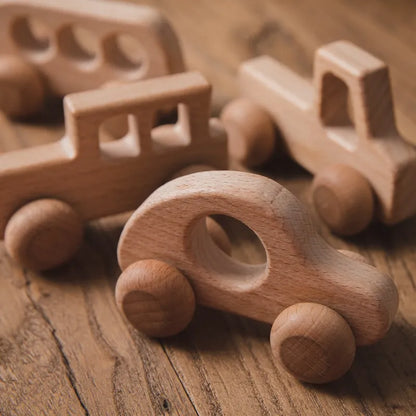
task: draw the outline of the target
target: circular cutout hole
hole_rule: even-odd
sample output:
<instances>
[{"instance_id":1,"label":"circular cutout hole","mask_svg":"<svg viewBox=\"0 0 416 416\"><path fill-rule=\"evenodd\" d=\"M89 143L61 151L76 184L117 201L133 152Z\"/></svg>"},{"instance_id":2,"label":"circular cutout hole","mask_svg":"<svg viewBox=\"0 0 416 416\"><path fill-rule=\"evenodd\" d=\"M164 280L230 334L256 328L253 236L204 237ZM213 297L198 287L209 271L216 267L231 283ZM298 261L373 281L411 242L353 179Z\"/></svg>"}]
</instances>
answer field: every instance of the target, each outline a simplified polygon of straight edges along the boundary
<instances>
[{"instance_id":1,"label":"circular cutout hole","mask_svg":"<svg viewBox=\"0 0 416 416\"><path fill-rule=\"evenodd\" d=\"M50 45L50 35L49 37L47 26L37 19L32 17L20 17L13 22L11 29L11 33L14 40L19 47L30 52L43 52L49 49Z\"/></svg>"},{"instance_id":2,"label":"circular cutout hole","mask_svg":"<svg viewBox=\"0 0 416 416\"><path fill-rule=\"evenodd\" d=\"M267 257L263 244L256 234L250 228L240 221L231 217L223 215L214 215L213 218L223 229L227 235L231 243L232 248L231 257L242 263L253 265L260 265L266 263Z\"/></svg>"},{"instance_id":3,"label":"circular cutout hole","mask_svg":"<svg viewBox=\"0 0 416 416\"><path fill-rule=\"evenodd\" d=\"M218 239L218 235L213 234L207 225L207 217L201 218L194 223L190 225L190 244L191 250L196 262L208 272L211 280L216 281L223 286L225 284L242 289L251 287L264 278L267 274L267 257L265 249L261 241L253 231L241 222L231 217L220 215L214 215L209 218L215 218L227 235L231 242L231 255L227 254L222 247L222 238Z\"/></svg>"},{"instance_id":4,"label":"circular cutout hole","mask_svg":"<svg viewBox=\"0 0 416 416\"><path fill-rule=\"evenodd\" d=\"M89 62L95 59L99 52L99 40L92 32L81 26L73 25L62 29L58 35L58 45L63 54L69 58L78 61L85 62Z\"/></svg>"},{"instance_id":5,"label":"circular cutout hole","mask_svg":"<svg viewBox=\"0 0 416 416\"><path fill-rule=\"evenodd\" d=\"M107 61L122 70L129 71L136 71L141 69L145 63L146 55L143 47L139 41L131 35L125 34L120 34L108 38L105 43L105 49Z\"/></svg>"}]
</instances>

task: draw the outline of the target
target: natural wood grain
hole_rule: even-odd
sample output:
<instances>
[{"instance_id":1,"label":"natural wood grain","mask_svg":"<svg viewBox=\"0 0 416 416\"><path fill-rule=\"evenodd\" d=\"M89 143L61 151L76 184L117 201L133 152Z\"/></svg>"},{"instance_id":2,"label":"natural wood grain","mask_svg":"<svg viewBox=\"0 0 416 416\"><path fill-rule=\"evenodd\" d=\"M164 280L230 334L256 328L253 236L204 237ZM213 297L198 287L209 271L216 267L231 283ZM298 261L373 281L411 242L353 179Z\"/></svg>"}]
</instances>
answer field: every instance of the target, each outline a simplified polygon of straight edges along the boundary
<instances>
[{"instance_id":1,"label":"natural wood grain","mask_svg":"<svg viewBox=\"0 0 416 416\"><path fill-rule=\"evenodd\" d=\"M118 234L126 216L97 221L88 228L84 248L71 266L46 275L31 273L22 280L22 272L8 262L3 249L0 270L0 291L3 301L1 328L4 338L14 345L28 345L18 354L2 352L0 376L7 381L6 374L13 374L14 381L0 383L0 412L5 415L60 414L84 414L74 390L80 393L90 415L115 414L155 414L246 415L414 415L416 408L416 306L416 218L391 228L373 225L358 238L342 240L331 235L321 226L322 235L336 247L358 251L384 272L392 275L399 289L399 314L386 338L374 346L359 349L351 371L339 382L318 388L294 382L273 364L269 346L270 326L225 313L199 307L190 326L183 334L159 343L141 336L123 326L115 308L113 290L119 271L116 266L115 251ZM322 0L318 7L315 1L252 0L232 1L144 0L139 2L158 7L169 17L182 42L188 67L203 71L214 84L214 108L217 113L224 103L237 96L236 72L240 62L258 54L269 54L306 77L311 75L313 55L316 48L333 40L348 39L384 60L390 67L399 129L410 141L415 141L416 123L416 52L415 5L413 0L399 0L391 2L348 0ZM0 117L0 150L5 151L59 139L64 134L59 106L52 108L54 117L44 113L39 121L11 124ZM310 176L287 160L278 160L278 166L266 166L262 172L276 178L306 203L309 198ZM27 287L50 321L50 326L38 315L39 330L30 325L26 332L16 330L17 334L28 334L29 341L15 340L7 328L15 328L25 306L14 301L7 286L22 296ZM252 235L224 220L233 241L233 255L251 262L263 262L263 253ZM56 359L50 371L38 361L50 357L51 348ZM65 347L61 356L58 347L52 347L54 332ZM103 370L99 364L103 356L114 360ZM63 363L66 358L72 372L70 384ZM103 340L110 340L114 350L107 350ZM21 407L15 407L15 397L20 398ZM113 369L118 376L112 380Z\"/></svg>"},{"instance_id":2,"label":"natural wood grain","mask_svg":"<svg viewBox=\"0 0 416 416\"><path fill-rule=\"evenodd\" d=\"M280 358L286 368L302 380L327 383L344 374L351 366L355 344L368 345L378 341L388 330L397 310L397 292L392 280L364 262L355 260L353 256L345 256L325 243L317 234L309 217L297 199L279 184L265 177L248 173L228 171L207 171L185 176L170 182L156 190L132 215L123 229L118 246L118 260L123 272L117 281L116 296L118 306L136 328L149 335L158 336L176 335L187 326L194 311L194 291L197 303L275 324L276 330L272 332L272 348L277 356L285 357L292 337L303 337L318 345L322 360L327 362L327 367L308 371L307 363L318 358L316 353L301 366L303 356L309 357L298 344L299 363L290 366L285 358ZM236 262L216 246L208 233L205 216L213 213L230 216L246 224L261 240L267 255L266 262L255 266ZM304 318L305 322L292 326L284 321L293 319L282 309L299 304L297 311L298 321ZM344 342L337 339L346 340L352 329L355 340L342 361ZM342 321L349 331L324 332L332 328L339 329L341 325L336 321ZM338 312L319 314L322 305ZM316 307L309 308L299 305L305 302L314 302ZM174 217L169 217L171 212L178 212ZM309 328L312 321L314 330Z\"/></svg>"},{"instance_id":3,"label":"natural wood grain","mask_svg":"<svg viewBox=\"0 0 416 416\"><path fill-rule=\"evenodd\" d=\"M319 47L314 56L314 82L310 83L277 61L267 56L251 59L241 64L238 75L242 96L251 101L252 113L243 118L239 115L247 106L247 102L239 99L227 106L222 116L231 130L232 143L240 142L230 147L230 152L239 147L256 149L251 144L254 135L250 132L258 123L263 111L263 128L256 127L258 134L265 134L266 141L270 135L262 130L270 130L270 116L281 134L281 139L288 154L306 169L317 176L312 192L321 194L330 188L332 201L343 200L343 189L352 188L347 198L357 197L350 204L362 209L361 213L351 208L350 215L362 215L362 223L349 221L341 216L338 221L333 214L340 211L333 202L324 207L322 196L314 195L317 211L334 232L345 235L357 234L368 225L373 215L372 192L377 200L378 209L373 216L387 224L395 224L416 214L416 199L411 188L416 176L416 149L398 134L395 123L388 68L383 62L350 42L338 41ZM331 175L334 186L330 187ZM370 196L362 199L366 192ZM229 108L235 109L230 114Z\"/></svg>"},{"instance_id":4,"label":"natural wood grain","mask_svg":"<svg viewBox=\"0 0 416 416\"><path fill-rule=\"evenodd\" d=\"M0 78L10 91L0 101L0 108L12 116L22 116L38 111L47 92L60 96L75 92L99 87L106 83L116 80L122 82L135 81L184 71L182 52L177 38L168 21L154 8L124 3L73 0L69 2L57 2L53 0L1 0L0 5L0 59L5 61L0 67ZM141 56L129 57L123 45L123 36L135 42L134 48L141 49ZM28 77L39 85L28 88ZM15 103L11 104L13 98Z\"/></svg>"},{"instance_id":5,"label":"natural wood grain","mask_svg":"<svg viewBox=\"0 0 416 416\"><path fill-rule=\"evenodd\" d=\"M37 270L45 270L63 263L78 247L59 241L59 237L69 240L61 231L54 233L53 228L59 228L59 220L64 218L51 209L42 208L40 213L25 205L37 203L41 205L45 195L68 205L68 210L73 210L72 218L77 217L83 221L128 211L135 208L154 190L180 169L195 164L208 164L219 169L227 167L226 135L219 120L210 118L211 87L202 75L196 72L188 72L129 84L107 89L92 90L68 95L64 99L65 135L57 142L0 154L0 187L3 196L0 202L0 236L7 229L6 249L14 259ZM129 116L129 134L119 140L100 143L99 137L100 126L107 120L116 115ZM178 107L178 123L152 128L156 113L167 106ZM33 234L39 239L39 230L43 230L41 250L30 247ZM41 251L46 251L52 256L56 248L56 259L47 262ZM69 252L58 253L66 244ZM50 212L50 222L44 212ZM30 221L36 222L36 226L31 226Z\"/></svg>"}]
</instances>

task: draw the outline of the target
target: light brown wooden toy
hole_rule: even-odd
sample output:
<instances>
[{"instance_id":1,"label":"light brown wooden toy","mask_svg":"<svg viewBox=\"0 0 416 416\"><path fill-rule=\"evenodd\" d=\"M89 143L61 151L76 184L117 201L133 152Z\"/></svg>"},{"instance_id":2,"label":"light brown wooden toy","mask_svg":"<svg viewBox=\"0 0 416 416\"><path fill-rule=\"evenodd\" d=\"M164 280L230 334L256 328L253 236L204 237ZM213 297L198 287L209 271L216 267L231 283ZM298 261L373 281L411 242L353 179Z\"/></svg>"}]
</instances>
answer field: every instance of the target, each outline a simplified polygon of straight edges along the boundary
<instances>
[{"instance_id":1,"label":"light brown wooden toy","mask_svg":"<svg viewBox=\"0 0 416 416\"><path fill-rule=\"evenodd\" d=\"M388 69L383 62L350 43L339 41L320 48L315 54L314 85L271 58L265 56L246 61L239 69L239 82L243 98L230 103L224 110L222 117L230 139L230 153L243 162L252 162L252 155L261 154L260 160L254 158L256 163L263 161L270 155L272 138L271 127L273 123L277 125L289 154L305 168L316 175L313 186L313 200L319 214L332 230L340 234L348 235L358 233L366 227L374 216L386 224L394 224L416 214L416 194L413 190L413 184L416 179L416 149L399 136L396 130Z\"/></svg>"},{"instance_id":2,"label":"light brown wooden toy","mask_svg":"<svg viewBox=\"0 0 416 416\"><path fill-rule=\"evenodd\" d=\"M294 376L307 382L322 383L336 379L348 370L354 358L355 345L368 345L381 339L390 327L398 305L397 290L392 280L364 261L346 255L331 247L317 234L309 217L297 199L279 184L267 178L249 173L226 171L197 173L173 180L156 190L135 212L128 221L122 233L118 248L118 261L123 272L116 285L116 299L119 307L134 326L149 335L168 336L177 333L190 322L196 303L239 314L272 324L271 343L274 356ZM250 265L239 262L226 254L213 242L206 228L206 215L222 214L238 219L252 229L263 243L268 258L264 264Z\"/></svg>"},{"instance_id":3,"label":"light brown wooden toy","mask_svg":"<svg viewBox=\"0 0 416 416\"><path fill-rule=\"evenodd\" d=\"M200 73L190 72L115 87L111 90L101 89L68 95L64 101L66 134L59 142L0 154L0 235L5 237L6 248L11 256L28 267L41 270L55 266L70 258L78 246L81 239L81 223L92 219L134 209L154 190L180 170L192 164L205 164L224 170L227 166L227 153L225 132L219 120L210 118L211 87ZM109 118L119 115L129 115L129 133L120 140L99 144L99 126ZM178 121L176 125L165 125L153 128L153 121L158 110L167 106L178 106Z\"/></svg>"},{"instance_id":4,"label":"light brown wooden toy","mask_svg":"<svg viewBox=\"0 0 416 416\"><path fill-rule=\"evenodd\" d=\"M125 82L166 75L184 71L184 64L179 43L173 30L165 18L155 9L149 7L120 2L87 0L58 1L54 0L0 0L0 109L12 116L24 116L36 112L42 104L46 92L61 96L71 93L100 87L111 81Z\"/></svg>"}]
</instances>

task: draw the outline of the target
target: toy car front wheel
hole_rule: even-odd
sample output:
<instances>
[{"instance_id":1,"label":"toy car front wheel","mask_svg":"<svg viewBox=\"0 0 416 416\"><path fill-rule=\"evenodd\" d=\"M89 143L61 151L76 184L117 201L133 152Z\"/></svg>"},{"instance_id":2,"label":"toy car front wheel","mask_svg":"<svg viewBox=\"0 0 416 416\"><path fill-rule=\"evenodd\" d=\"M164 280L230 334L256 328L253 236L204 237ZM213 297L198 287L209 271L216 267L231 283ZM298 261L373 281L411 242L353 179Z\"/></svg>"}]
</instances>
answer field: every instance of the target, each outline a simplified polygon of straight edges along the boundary
<instances>
[{"instance_id":1,"label":"toy car front wheel","mask_svg":"<svg viewBox=\"0 0 416 416\"><path fill-rule=\"evenodd\" d=\"M25 267L38 271L50 269L66 262L75 254L81 244L83 233L83 227L82 222L77 213L67 204L61 201L52 199L39 199L25 205L13 214L6 226L5 233L5 243L6 249L10 256Z\"/></svg>"},{"instance_id":2,"label":"toy car front wheel","mask_svg":"<svg viewBox=\"0 0 416 416\"><path fill-rule=\"evenodd\" d=\"M272 327L270 339L273 355L283 368L299 380L312 383L327 383L340 377L351 367L355 354L355 338L348 323L335 311L323 305L312 303L298 303L287 308L276 319Z\"/></svg>"},{"instance_id":3,"label":"toy car front wheel","mask_svg":"<svg viewBox=\"0 0 416 416\"><path fill-rule=\"evenodd\" d=\"M174 267L164 262L157 260L141 260L131 265L120 275L116 287L116 301L119 308L134 327L147 335L154 337L165 337L174 335L180 332L190 323L195 311L195 297L191 285L181 272Z\"/></svg>"},{"instance_id":4,"label":"toy car front wheel","mask_svg":"<svg viewBox=\"0 0 416 416\"><path fill-rule=\"evenodd\" d=\"M246 98L239 98L226 105L221 115L221 119L225 127L228 137L228 144L230 156L245 166L250 167L258 166L267 161L271 156L275 147L275 133L274 124L268 113L258 105Z\"/></svg>"},{"instance_id":5,"label":"toy car front wheel","mask_svg":"<svg viewBox=\"0 0 416 416\"><path fill-rule=\"evenodd\" d=\"M316 209L319 215L332 231L341 235L353 235L359 233L367 227L373 218L374 210L374 198L372 188L367 179L353 168L343 165L334 165L317 174L313 182L312 191L313 201Z\"/></svg>"}]
</instances>

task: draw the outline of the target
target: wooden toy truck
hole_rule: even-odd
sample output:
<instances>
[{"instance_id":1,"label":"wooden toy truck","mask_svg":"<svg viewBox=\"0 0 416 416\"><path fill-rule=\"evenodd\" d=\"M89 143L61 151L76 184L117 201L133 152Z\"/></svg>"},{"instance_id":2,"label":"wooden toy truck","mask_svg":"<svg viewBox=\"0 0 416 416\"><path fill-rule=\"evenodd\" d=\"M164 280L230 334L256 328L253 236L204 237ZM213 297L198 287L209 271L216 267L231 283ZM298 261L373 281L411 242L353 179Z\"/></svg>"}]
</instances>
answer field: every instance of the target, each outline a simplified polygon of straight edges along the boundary
<instances>
[{"instance_id":1,"label":"wooden toy truck","mask_svg":"<svg viewBox=\"0 0 416 416\"><path fill-rule=\"evenodd\" d=\"M185 71L180 46L175 34L170 25L157 10L148 7L119 2L87 0L58 1L54 0L0 0L0 109L12 116L24 116L37 111L42 104L46 90L50 93L61 96L71 93L99 87L111 81L134 81ZM81 29L90 31L95 40L96 50L88 50L80 41L78 34ZM135 52L133 57L128 54L125 47L126 40L134 43Z\"/></svg>"},{"instance_id":2,"label":"wooden toy truck","mask_svg":"<svg viewBox=\"0 0 416 416\"><path fill-rule=\"evenodd\" d=\"M293 375L306 382L322 383L336 379L348 370L354 358L355 346L371 344L382 338L390 326L398 306L397 290L391 279L381 273L374 267L352 255L348 256L331 247L316 233L311 220L295 197L275 181L249 173L226 171L196 173L174 180L157 189L135 212L128 221L122 233L118 248L118 261L123 272L116 285L116 299L119 307L134 326L148 335L160 337L173 335L184 329L192 318L196 303L238 314L273 324L271 332L271 345L274 356ZM250 265L237 261L218 248L207 231L205 217L213 214L223 214L240 220L255 232L263 244L268 258L264 264Z\"/></svg>"},{"instance_id":3,"label":"wooden toy truck","mask_svg":"<svg viewBox=\"0 0 416 416\"><path fill-rule=\"evenodd\" d=\"M69 95L64 98L66 134L59 142L0 154L0 235L5 237L6 248L11 256L27 267L38 270L51 268L69 259L79 246L82 234L82 222L92 219L134 209L155 189L181 169L192 164L210 165L223 170L227 167L226 137L219 120L210 119L210 107L211 87L200 74L195 72L168 76L115 87L110 90L102 89ZM129 132L123 139L99 144L99 127L110 117L128 114ZM164 125L152 129L156 111L167 106L178 106L178 121L176 125Z\"/></svg>"},{"instance_id":4,"label":"wooden toy truck","mask_svg":"<svg viewBox=\"0 0 416 416\"><path fill-rule=\"evenodd\" d=\"M365 228L375 215L385 224L395 224L416 213L416 194L413 190L413 184L416 179L416 149L399 136L395 124L388 69L383 62L348 42L340 41L322 47L316 52L313 85L273 59L265 56L249 60L242 65L239 72L239 82L243 98L229 104L222 116L230 141L230 152L245 162L252 165L265 160L272 150L274 138L273 123L277 125L289 154L300 164L315 175L313 187L313 200L319 214L334 232L346 235L357 233Z\"/></svg>"}]
</instances>

